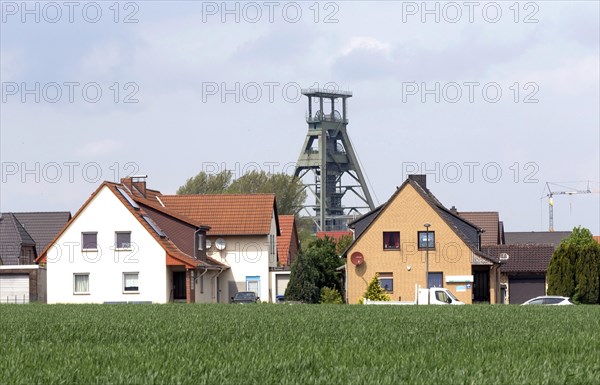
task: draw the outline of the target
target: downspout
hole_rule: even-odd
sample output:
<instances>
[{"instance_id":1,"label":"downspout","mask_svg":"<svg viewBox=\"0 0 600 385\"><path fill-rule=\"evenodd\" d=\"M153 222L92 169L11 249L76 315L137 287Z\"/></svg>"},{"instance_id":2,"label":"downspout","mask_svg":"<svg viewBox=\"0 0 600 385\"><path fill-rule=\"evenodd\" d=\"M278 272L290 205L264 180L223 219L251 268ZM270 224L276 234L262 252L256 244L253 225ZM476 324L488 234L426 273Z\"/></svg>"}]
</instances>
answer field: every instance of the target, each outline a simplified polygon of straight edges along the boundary
<instances>
[{"instance_id":1,"label":"downspout","mask_svg":"<svg viewBox=\"0 0 600 385\"><path fill-rule=\"evenodd\" d=\"M344 266L344 284L345 296L346 304L350 303L348 301L348 266L347 261Z\"/></svg>"},{"instance_id":2,"label":"downspout","mask_svg":"<svg viewBox=\"0 0 600 385\"><path fill-rule=\"evenodd\" d=\"M200 284L202 277L208 272L208 268L204 268L204 272L196 277L196 278L198 281L197 285L198 284ZM200 294L203 294L203 284L201 287Z\"/></svg>"},{"instance_id":3,"label":"downspout","mask_svg":"<svg viewBox=\"0 0 600 385\"><path fill-rule=\"evenodd\" d=\"M215 287L217 283L216 277L217 279L222 273L225 269L221 267L219 273L215 276L212 278L215 279L215 285L210 285L214 287ZM216 287L215 294L213 297L214 299L217 295L218 287Z\"/></svg>"}]
</instances>

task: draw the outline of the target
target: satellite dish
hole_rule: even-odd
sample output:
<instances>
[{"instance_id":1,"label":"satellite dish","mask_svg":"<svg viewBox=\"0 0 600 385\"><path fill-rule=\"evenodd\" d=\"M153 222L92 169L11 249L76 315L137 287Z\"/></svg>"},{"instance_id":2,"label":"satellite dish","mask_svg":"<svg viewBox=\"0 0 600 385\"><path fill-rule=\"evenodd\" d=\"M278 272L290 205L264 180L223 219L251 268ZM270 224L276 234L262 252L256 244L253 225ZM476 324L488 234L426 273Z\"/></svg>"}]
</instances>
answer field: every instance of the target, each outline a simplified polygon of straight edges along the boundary
<instances>
[{"instance_id":1,"label":"satellite dish","mask_svg":"<svg viewBox=\"0 0 600 385\"><path fill-rule=\"evenodd\" d=\"M364 262L364 256L359 252L353 252L350 258L352 263L357 266L359 266L363 264Z\"/></svg>"},{"instance_id":2,"label":"satellite dish","mask_svg":"<svg viewBox=\"0 0 600 385\"><path fill-rule=\"evenodd\" d=\"M208 239L206 239L206 249L210 249L212 245L212 242Z\"/></svg>"},{"instance_id":3,"label":"satellite dish","mask_svg":"<svg viewBox=\"0 0 600 385\"><path fill-rule=\"evenodd\" d=\"M226 243L224 239L220 238L218 238L215 242L215 247L219 250L224 250L226 246Z\"/></svg>"}]
</instances>

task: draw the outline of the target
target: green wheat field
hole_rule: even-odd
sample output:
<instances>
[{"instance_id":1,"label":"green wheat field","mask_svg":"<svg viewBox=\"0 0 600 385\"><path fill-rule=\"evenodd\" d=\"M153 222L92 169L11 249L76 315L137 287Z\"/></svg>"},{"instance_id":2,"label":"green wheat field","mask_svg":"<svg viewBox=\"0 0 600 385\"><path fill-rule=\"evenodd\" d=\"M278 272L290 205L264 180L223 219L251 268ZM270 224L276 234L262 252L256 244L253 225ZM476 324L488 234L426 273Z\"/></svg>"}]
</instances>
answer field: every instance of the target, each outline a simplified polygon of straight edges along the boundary
<instances>
[{"instance_id":1,"label":"green wheat field","mask_svg":"<svg viewBox=\"0 0 600 385\"><path fill-rule=\"evenodd\" d=\"M569 306L557 307L472 305L464 306L265 305L30 305L0 305L0 384L132 384L149 383L172 384L531 384L600 384L600 306Z\"/></svg>"}]
</instances>

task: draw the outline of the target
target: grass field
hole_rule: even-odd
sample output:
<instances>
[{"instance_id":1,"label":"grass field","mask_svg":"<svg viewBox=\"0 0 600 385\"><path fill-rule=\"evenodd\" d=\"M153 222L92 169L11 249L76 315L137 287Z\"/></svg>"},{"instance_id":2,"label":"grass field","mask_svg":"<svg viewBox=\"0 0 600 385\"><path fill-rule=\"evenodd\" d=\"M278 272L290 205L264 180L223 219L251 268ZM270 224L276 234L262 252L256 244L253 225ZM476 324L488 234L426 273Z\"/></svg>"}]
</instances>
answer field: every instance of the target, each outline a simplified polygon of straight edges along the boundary
<instances>
[{"instance_id":1,"label":"grass field","mask_svg":"<svg viewBox=\"0 0 600 385\"><path fill-rule=\"evenodd\" d=\"M468 306L223 305L0 305L0 384L118 383L263 384L388 384L411 383L436 384L529 384L542 383L565 384L600 384L600 306L533 307L476 305Z\"/></svg>"}]
</instances>

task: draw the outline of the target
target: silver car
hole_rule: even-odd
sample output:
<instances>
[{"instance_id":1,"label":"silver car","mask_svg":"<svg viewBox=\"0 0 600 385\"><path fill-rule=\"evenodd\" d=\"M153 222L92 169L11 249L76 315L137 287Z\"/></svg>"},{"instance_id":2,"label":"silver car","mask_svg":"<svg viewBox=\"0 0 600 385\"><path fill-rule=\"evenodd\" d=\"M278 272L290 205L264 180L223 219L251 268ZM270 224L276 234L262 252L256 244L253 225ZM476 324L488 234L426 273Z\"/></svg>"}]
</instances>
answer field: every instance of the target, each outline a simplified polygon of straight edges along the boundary
<instances>
[{"instance_id":1,"label":"silver car","mask_svg":"<svg viewBox=\"0 0 600 385\"><path fill-rule=\"evenodd\" d=\"M523 303L523 305L575 305L571 301L569 297L557 296L540 296L529 300Z\"/></svg>"}]
</instances>

